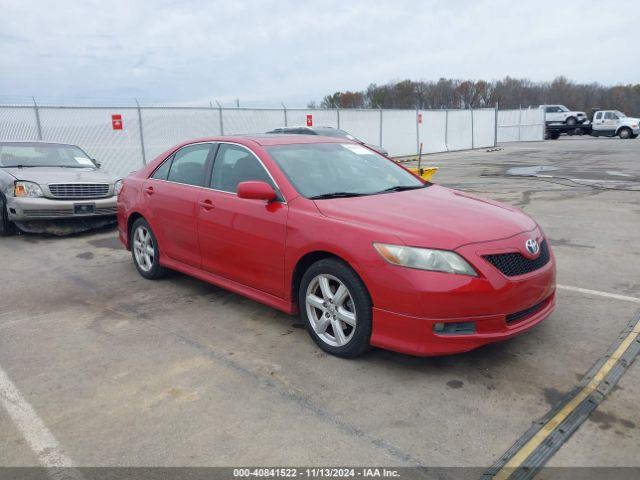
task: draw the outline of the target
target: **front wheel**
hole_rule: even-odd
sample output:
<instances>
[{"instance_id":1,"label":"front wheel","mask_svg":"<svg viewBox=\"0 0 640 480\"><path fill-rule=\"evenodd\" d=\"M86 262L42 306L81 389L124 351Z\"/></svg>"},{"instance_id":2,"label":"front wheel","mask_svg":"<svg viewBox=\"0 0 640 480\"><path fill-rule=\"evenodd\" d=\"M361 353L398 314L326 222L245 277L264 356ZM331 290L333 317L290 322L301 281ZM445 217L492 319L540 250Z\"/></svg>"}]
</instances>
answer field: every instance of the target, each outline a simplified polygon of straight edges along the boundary
<instances>
[{"instance_id":1,"label":"front wheel","mask_svg":"<svg viewBox=\"0 0 640 480\"><path fill-rule=\"evenodd\" d=\"M166 269L160 266L159 260L160 256L157 240L150 226L143 218L139 218L134 223L131 230L130 242L132 255L134 263L140 275L147 279L151 280L160 278L166 274Z\"/></svg>"},{"instance_id":2,"label":"front wheel","mask_svg":"<svg viewBox=\"0 0 640 480\"><path fill-rule=\"evenodd\" d=\"M355 272L345 263L336 259L323 259L313 264L304 274L300 285L298 297L301 317L311 337L321 349L333 355L345 358L352 358L362 355L371 347L369 343L372 326L372 303L365 285Z\"/></svg>"},{"instance_id":3,"label":"front wheel","mask_svg":"<svg viewBox=\"0 0 640 480\"><path fill-rule=\"evenodd\" d=\"M621 128L623 129L620 129L618 134L621 140L622 139L628 139L632 137L632 133L630 129L626 128Z\"/></svg>"},{"instance_id":4,"label":"front wheel","mask_svg":"<svg viewBox=\"0 0 640 480\"><path fill-rule=\"evenodd\" d=\"M4 198L0 198L0 236L9 236L15 234L15 225L9 220L6 206Z\"/></svg>"},{"instance_id":5,"label":"front wheel","mask_svg":"<svg viewBox=\"0 0 640 480\"><path fill-rule=\"evenodd\" d=\"M577 124L577 119L574 117L570 117L566 119L566 125L573 126Z\"/></svg>"}]
</instances>

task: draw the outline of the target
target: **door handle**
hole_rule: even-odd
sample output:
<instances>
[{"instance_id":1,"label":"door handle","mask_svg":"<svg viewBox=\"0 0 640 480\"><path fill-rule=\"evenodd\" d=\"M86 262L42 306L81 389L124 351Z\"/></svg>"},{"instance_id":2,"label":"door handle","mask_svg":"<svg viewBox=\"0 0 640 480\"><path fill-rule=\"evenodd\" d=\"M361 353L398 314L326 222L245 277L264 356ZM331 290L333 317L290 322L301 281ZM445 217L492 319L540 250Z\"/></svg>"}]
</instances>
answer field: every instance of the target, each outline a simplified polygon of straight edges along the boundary
<instances>
[{"instance_id":1,"label":"door handle","mask_svg":"<svg viewBox=\"0 0 640 480\"><path fill-rule=\"evenodd\" d=\"M200 205L204 210L209 211L215 208L211 200L207 199L204 200L198 203L200 204Z\"/></svg>"},{"instance_id":2,"label":"door handle","mask_svg":"<svg viewBox=\"0 0 640 480\"><path fill-rule=\"evenodd\" d=\"M145 192L148 195L152 195L154 192L154 190L152 186L148 186L150 187L146 187Z\"/></svg>"}]
</instances>

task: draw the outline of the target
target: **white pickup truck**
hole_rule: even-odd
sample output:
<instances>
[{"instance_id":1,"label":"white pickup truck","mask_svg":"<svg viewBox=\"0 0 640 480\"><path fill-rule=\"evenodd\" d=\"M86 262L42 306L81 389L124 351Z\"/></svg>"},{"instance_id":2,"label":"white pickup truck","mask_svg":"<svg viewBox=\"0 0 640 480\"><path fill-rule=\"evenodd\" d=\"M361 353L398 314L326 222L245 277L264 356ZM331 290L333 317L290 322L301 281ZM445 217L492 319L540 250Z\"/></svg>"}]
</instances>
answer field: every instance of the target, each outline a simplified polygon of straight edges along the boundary
<instances>
[{"instance_id":1,"label":"white pickup truck","mask_svg":"<svg viewBox=\"0 0 640 480\"><path fill-rule=\"evenodd\" d=\"M618 136L622 139L632 139L637 138L640 133L640 118L630 117L617 110L596 110L591 122L586 122L582 124L570 125L559 123L547 123L545 130L545 139L558 139L561 134L574 135L579 135L604 136L611 137Z\"/></svg>"},{"instance_id":2,"label":"white pickup truck","mask_svg":"<svg viewBox=\"0 0 640 480\"><path fill-rule=\"evenodd\" d=\"M626 116L624 113L616 110L602 110L595 113L592 123L591 135L596 136L618 136L622 139L636 138L640 132L640 119Z\"/></svg>"},{"instance_id":3,"label":"white pickup truck","mask_svg":"<svg viewBox=\"0 0 640 480\"><path fill-rule=\"evenodd\" d=\"M541 105L540 108L545 108L545 120L547 124L565 124L571 126L582 124L588 121L586 113L578 111L572 111L563 105Z\"/></svg>"}]
</instances>

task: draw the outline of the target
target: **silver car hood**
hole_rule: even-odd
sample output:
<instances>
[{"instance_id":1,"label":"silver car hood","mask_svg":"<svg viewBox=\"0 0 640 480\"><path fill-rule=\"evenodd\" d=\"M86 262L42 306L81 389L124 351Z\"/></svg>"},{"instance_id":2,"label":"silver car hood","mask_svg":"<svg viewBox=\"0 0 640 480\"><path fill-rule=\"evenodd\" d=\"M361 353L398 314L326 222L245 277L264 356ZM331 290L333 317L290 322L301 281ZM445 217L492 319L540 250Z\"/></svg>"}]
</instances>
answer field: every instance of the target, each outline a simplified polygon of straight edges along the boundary
<instances>
[{"instance_id":1,"label":"silver car hood","mask_svg":"<svg viewBox=\"0 0 640 480\"><path fill-rule=\"evenodd\" d=\"M50 183L106 183L113 184L116 178L107 172L90 168L73 168L51 167L27 167L25 168L2 168L1 171L10 174L18 180L28 181L36 183L40 185L46 185Z\"/></svg>"}]
</instances>

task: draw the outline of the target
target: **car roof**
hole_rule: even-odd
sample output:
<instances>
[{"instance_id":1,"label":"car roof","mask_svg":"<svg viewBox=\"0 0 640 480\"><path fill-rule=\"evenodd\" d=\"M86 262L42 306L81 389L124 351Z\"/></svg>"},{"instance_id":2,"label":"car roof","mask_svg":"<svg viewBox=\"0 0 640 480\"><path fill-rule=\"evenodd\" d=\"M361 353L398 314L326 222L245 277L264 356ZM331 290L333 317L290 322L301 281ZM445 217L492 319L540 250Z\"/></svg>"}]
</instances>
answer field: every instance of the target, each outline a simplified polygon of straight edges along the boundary
<instances>
[{"instance_id":1,"label":"car roof","mask_svg":"<svg viewBox=\"0 0 640 480\"><path fill-rule=\"evenodd\" d=\"M17 141L9 140L0 141L0 146L7 145L23 145L27 146L34 145L32 146L39 145L67 146L77 147L78 146L73 144L60 142L39 141L35 141L15 140Z\"/></svg>"},{"instance_id":2,"label":"car roof","mask_svg":"<svg viewBox=\"0 0 640 480\"><path fill-rule=\"evenodd\" d=\"M286 134L244 134L240 135L229 135L203 138L197 139L182 143L181 145L187 145L200 142L231 142L240 143L248 146L252 143L262 146L268 146L298 144L340 143L350 143L349 139L338 137L328 137L312 135Z\"/></svg>"}]
</instances>

